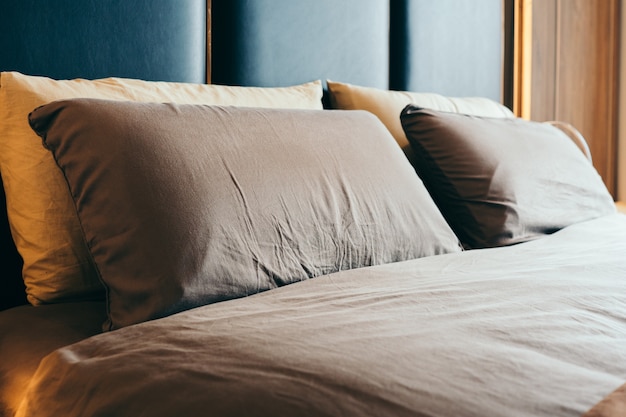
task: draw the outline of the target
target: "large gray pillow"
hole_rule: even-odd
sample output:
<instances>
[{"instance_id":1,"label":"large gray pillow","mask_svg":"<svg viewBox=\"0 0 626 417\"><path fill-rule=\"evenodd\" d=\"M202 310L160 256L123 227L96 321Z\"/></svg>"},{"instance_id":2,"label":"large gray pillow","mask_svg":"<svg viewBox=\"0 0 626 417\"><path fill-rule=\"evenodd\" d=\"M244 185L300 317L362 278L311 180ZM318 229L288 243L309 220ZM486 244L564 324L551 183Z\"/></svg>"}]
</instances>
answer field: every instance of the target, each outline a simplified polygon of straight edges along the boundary
<instances>
[{"instance_id":1,"label":"large gray pillow","mask_svg":"<svg viewBox=\"0 0 626 417\"><path fill-rule=\"evenodd\" d=\"M410 105L401 112L401 124L416 154L416 168L443 214L465 247L470 248L492 247L519 243L552 233L566 226L615 212L613 201L600 177L588 159L563 131L548 124L513 118L487 118L430 110Z\"/></svg>"},{"instance_id":2,"label":"large gray pillow","mask_svg":"<svg viewBox=\"0 0 626 417\"><path fill-rule=\"evenodd\" d=\"M37 108L30 116L31 126L43 139L66 178L90 252L107 291L109 320L105 328L114 329L197 306L251 294L341 270L459 251L459 243L395 141L375 116L365 112L286 110L122 102L87 99L59 101Z\"/></svg>"}]
</instances>

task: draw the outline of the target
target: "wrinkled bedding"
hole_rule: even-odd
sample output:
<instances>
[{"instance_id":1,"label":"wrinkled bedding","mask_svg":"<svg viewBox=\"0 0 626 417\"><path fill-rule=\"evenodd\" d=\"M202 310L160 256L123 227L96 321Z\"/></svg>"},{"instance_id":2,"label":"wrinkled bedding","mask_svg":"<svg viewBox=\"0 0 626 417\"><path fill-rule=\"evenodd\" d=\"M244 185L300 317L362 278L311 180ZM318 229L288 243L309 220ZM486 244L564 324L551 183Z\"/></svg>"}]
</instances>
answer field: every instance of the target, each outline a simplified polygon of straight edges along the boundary
<instances>
[{"instance_id":1,"label":"wrinkled bedding","mask_svg":"<svg viewBox=\"0 0 626 417\"><path fill-rule=\"evenodd\" d=\"M201 307L160 319L101 334L53 352L42 361L17 414L21 416L293 416L580 416L626 382L626 216L618 214L571 226L545 238L505 248L476 250L336 273L244 298Z\"/></svg>"}]
</instances>

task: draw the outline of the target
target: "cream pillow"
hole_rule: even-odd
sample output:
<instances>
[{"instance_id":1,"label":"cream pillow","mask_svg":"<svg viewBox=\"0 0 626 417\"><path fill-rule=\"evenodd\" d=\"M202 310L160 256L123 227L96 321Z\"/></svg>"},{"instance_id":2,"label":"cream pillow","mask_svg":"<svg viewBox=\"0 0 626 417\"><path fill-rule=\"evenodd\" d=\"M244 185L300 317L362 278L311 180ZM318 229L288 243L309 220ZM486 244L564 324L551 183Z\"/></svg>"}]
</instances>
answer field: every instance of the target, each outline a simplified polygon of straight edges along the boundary
<instances>
[{"instance_id":1,"label":"cream pillow","mask_svg":"<svg viewBox=\"0 0 626 417\"><path fill-rule=\"evenodd\" d=\"M262 88L158 82L113 78L94 80L55 80L43 77L29 76L14 72L1 72L0 77L0 169L7 199L7 210L12 234L19 252L24 260L23 274L29 303L36 304L102 298L104 293L82 235L81 228L63 175L49 152L42 145L41 139L31 129L28 123L28 114L37 107L52 101L79 97L150 102L174 102L182 104L213 104L255 107L271 107L321 109L322 86L320 81L285 88Z\"/></svg>"},{"instance_id":2,"label":"cream pillow","mask_svg":"<svg viewBox=\"0 0 626 417\"><path fill-rule=\"evenodd\" d=\"M453 98L434 93L421 93L385 90L369 87L364 87L327 80L331 107L335 109L350 110L366 110L374 114L383 122L407 155L411 153L410 145L402 128L399 116L406 105L410 104L435 110L467 114L484 117L514 117L513 113L506 107L488 98L478 97Z\"/></svg>"}]
</instances>

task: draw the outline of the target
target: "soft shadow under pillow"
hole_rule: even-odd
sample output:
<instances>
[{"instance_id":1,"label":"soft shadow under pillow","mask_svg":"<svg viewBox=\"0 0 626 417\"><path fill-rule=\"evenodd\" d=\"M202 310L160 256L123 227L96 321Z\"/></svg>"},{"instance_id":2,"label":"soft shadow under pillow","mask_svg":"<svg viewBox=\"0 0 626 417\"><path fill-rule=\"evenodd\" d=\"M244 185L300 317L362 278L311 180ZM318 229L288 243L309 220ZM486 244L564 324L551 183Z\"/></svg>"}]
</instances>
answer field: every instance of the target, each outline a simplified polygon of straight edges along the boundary
<instances>
[{"instance_id":1,"label":"soft shadow under pillow","mask_svg":"<svg viewBox=\"0 0 626 417\"><path fill-rule=\"evenodd\" d=\"M268 109L123 102L87 99L54 102L36 109L30 116L31 127L43 138L66 177L87 243L101 278L107 287L110 330L208 303L249 295L294 282L346 269L459 251L459 243L421 182L385 127L370 113L359 111L272 110Z\"/></svg>"},{"instance_id":2,"label":"soft shadow under pillow","mask_svg":"<svg viewBox=\"0 0 626 417\"><path fill-rule=\"evenodd\" d=\"M487 118L430 110L410 105L401 112L401 123L418 158L416 169L442 212L465 247L470 248L492 247L524 242L556 231L566 226L615 212L613 201L596 170L585 156L563 131L551 125L512 118Z\"/></svg>"}]
</instances>

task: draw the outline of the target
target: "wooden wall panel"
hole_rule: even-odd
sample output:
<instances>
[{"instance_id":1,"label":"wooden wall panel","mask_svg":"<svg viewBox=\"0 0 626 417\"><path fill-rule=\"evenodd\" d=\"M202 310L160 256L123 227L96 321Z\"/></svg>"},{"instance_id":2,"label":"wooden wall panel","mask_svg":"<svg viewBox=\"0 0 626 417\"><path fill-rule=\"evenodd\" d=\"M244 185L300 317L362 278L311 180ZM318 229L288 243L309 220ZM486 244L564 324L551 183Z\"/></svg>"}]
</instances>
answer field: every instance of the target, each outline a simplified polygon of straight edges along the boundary
<instances>
[{"instance_id":1,"label":"wooden wall panel","mask_svg":"<svg viewBox=\"0 0 626 417\"><path fill-rule=\"evenodd\" d=\"M589 143L595 166L611 193L616 194L617 111L619 24L619 10L620 0L518 0L519 3L532 8L532 25L532 40L529 45L531 58L530 73L523 74L530 82L529 97L524 98L530 101L530 114L519 114L534 120L559 120L569 122L581 131Z\"/></svg>"},{"instance_id":2,"label":"wooden wall panel","mask_svg":"<svg viewBox=\"0 0 626 417\"><path fill-rule=\"evenodd\" d=\"M574 124L587 139L597 168L609 189L614 193L616 178L616 132L618 40L618 0L559 0L558 14L557 18L559 23L557 61L558 68L556 89L556 118Z\"/></svg>"},{"instance_id":3,"label":"wooden wall panel","mask_svg":"<svg viewBox=\"0 0 626 417\"><path fill-rule=\"evenodd\" d=\"M531 88L532 94L530 98L530 118L536 120L556 120L556 107L557 63L557 6L558 0L542 0L538 2L533 2L532 17L532 65Z\"/></svg>"}]
</instances>

